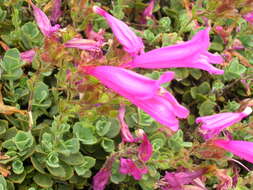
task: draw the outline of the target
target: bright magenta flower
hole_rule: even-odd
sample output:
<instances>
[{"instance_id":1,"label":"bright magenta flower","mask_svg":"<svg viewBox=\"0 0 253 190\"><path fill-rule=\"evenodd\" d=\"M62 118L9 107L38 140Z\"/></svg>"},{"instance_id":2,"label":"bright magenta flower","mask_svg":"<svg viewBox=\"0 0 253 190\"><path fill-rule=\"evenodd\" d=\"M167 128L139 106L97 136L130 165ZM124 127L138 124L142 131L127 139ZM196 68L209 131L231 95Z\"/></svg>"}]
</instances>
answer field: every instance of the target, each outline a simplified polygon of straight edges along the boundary
<instances>
[{"instance_id":1,"label":"bright magenta flower","mask_svg":"<svg viewBox=\"0 0 253 190\"><path fill-rule=\"evenodd\" d=\"M149 171L148 170L146 167L142 168L138 168L135 163L135 162L130 159L121 158L120 161L120 173L124 174L128 174L132 176L136 180L140 180L144 174L145 174Z\"/></svg>"},{"instance_id":2,"label":"bright magenta flower","mask_svg":"<svg viewBox=\"0 0 253 190\"><path fill-rule=\"evenodd\" d=\"M162 180L164 181L166 185L165 184L162 188L162 190L184 190L184 185L192 183L194 183L193 180L203 175L204 171L205 170L196 170L198 171L189 172L191 171L179 172L167 172Z\"/></svg>"},{"instance_id":3,"label":"bright magenta flower","mask_svg":"<svg viewBox=\"0 0 253 190\"><path fill-rule=\"evenodd\" d=\"M60 17L62 13L61 8L61 6L62 0L54 0L53 2L53 6L51 15L50 19L52 23L56 23Z\"/></svg>"},{"instance_id":4,"label":"bright magenta flower","mask_svg":"<svg viewBox=\"0 0 253 190\"><path fill-rule=\"evenodd\" d=\"M242 141L232 140L214 140L213 143L217 146L222 148L230 152L231 152L237 156L242 158L248 161L249 162L253 163L253 142Z\"/></svg>"},{"instance_id":5,"label":"bright magenta flower","mask_svg":"<svg viewBox=\"0 0 253 190\"><path fill-rule=\"evenodd\" d=\"M174 72L167 72L162 75L159 80L153 80L147 77L141 75L129 70L123 68L111 66L99 66L95 67L83 68L86 73L94 76L97 78L106 86L127 99L147 113L160 123L168 127L174 131L178 130L178 122L177 118L186 118L190 112L186 108L180 105L170 92L159 86L162 84L168 82L172 80L174 76Z\"/></svg>"},{"instance_id":6,"label":"bright magenta flower","mask_svg":"<svg viewBox=\"0 0 253 190\"><path fill-rule=\"evenodd\" d=\"M134 138L129 130L129 128L125 121L124 122L125 110L125 106L121 106L119 110L119 114L118 117L120 122L121 130L121 137L123 142L135 142L138 140Z\"/></svg>"},{"instance_id":7,"label":"bright magenta flower","mask_svg":"<svg viewBox=\"0 0 253 190\"><path fill-rule=\"evenodd\" d=\"M142 138L142 142L139 147L138 155L139 159L143 161L143 162L147 162L152 156L152 154L153 150L152 145L148 139L146 134L144 133Z\"/></svg>"},{"instance_id":8,"label":"bright magenta flower","mask_svg":"<svg viewBox=\"0 0 253 190\"><path fill-rule=\"evenodd\" d=\"M139 54L143 52L144 46L144 45L140 37L139 37L123 22L114 17L108 13L104 10L99 7L95 6L94 5L93 10L94 12L104 17L107 21L107 22L110 26L115 36L122 45L125 51L129 53L130 55L134 56Z\"/></svg>"},{"instance_id":9,"label":"bright magenta flower","mask_svg":"<svg viewBox=\"0 0 253 190\"><path fill-rule=\"evenodd\" d=\"M253 12L249 12L251 13L247 13L247 14L243 16L244 19L250 23L253 24Z\"/></svg>"},{"instance_id":10,"label":"bright magenta flower","mask_svg":"<svg viewBox=\"0 0 253 190\"><path fill-rule=\"evenodd\" d=\"M222 56L213 54L208 52L208 48L210 44L209 39L209 28L205 29L206 30L201 30L189 41L174 45L160 48L156 49L140 55L134 57L132 62L121 65L132 68L138 68L136 67L143 68L151 69L170 68L181 68L179 67L194 68L201 69L207 71L212 74L219 74L219 75L224 73L224 71L216 68L209 63L214 63L218 64L223 62Z\"/></svg>"},{"instance_id":11,"label":"bright magenta flower","mask_svg":"<svg viewBox=\"0 0 253 190\"><path fill-rule=\"evenodd\" d=\"M206 140L211 138L217 135L224 129L240 121L252 113L252 109L249 107L247 107L243 112L233 113L234 112L229 112L216 114L209 116L199 117L196 119L196 123L202 123L200 131L203 135Z\"/></svg>"},{"instance_id":12,"label":"bright magenta flower","mask_svg":"<svg viewBox=\"0 0 253 190\"><path fill-rule=\"evenodd\" d=\"M58 31L60 27L61 26L57 24L57 25L52 26L50 22L50 21L45 13L40 9L33 4L30 5L32 5L35 18L36 22L38 25L41 31L45 37L49 37L50 36L54 33Z\"/></svg>"},{"instance_id":13,"label":"bright magenta flower","mask_svg":"<svg viewBox=\"0 0 253 190\"><path fill-rule=\"evenodd\" d=\"M152 16L153 9L155 4L155 0L150 0L149 4L145 9L142 15L143 15L144 18L142 18L142 23L146 23L147 19L147 18L151 18Z\"/></svg>"},{"instance_id":14,"label":"bright magenta flower","mask_svg":"<svg viewBox=\"0 0 253 190\"><path fill-rule=\"evenodd\" d=\"M96 41L92 40L85 39L73 38L73 39L68 41L63 45L66 47L70 48L74 48L90 51L101 52L100 46L99 45Z\"/></svg>"},{"instance_id":15,"label":"bright magenta flower","mask_svg":"<svg viewBox=\"0 0 253 190\"><path fill-rule=\"evenodd\" d=\"M30 50L20 53L20 56L22 60L28 63L32 62L33 59L36 53L32 48L31 50Z\"/></svg>"},{"instance_id":16,"label":"bright magenta flower","mask_svg":"<svg viewBox=\"0 0 253 190\"><path fill-rule=\"evenodd\" d=\"M105 187L108 182L111 175L111 172L106 169L107 168L102 168L93 178L93 190L104 190Z\"/></svg>"}]
</instances>

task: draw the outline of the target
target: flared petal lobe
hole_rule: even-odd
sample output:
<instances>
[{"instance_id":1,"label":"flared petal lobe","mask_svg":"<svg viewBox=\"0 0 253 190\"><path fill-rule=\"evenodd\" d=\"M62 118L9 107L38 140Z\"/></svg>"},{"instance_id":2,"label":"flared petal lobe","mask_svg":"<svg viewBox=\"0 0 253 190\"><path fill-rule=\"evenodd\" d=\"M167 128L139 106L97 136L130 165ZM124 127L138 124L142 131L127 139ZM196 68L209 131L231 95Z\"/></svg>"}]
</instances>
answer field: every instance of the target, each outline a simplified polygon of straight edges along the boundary
<instances>
[{"instance_id":1,"label":"flared petal lobe","mask_svg":"<svg viewBox=\"0 0 253 190\"><path fill-rule=\"evenodd\" d=\"M152 145L148 139L146 134L144 134L142 139L142 143L141 143L139 148L138 155L141 161L142 160L144 162L146 162L151 158L153 150L152 147Z\"/></svg>"},{"instance_id":2,"label":"flared petal lobe","mask_svg":"<svg viewBox=\"0 0 253 190\"><path fill-rule=\"evenodd\" d=\"M120 122L121 130L121 137L123 142L135 142L138 140L134 138L129 130L128 126L124 120L125 112L125 106L121 106L119 110L119 114L118 117Z\"/></svg>"},{"instance_id":3,"label":"flared petal lobe","mask_svg":"<svg viewBox=\"0 0 253 190\"><path fill-rule=\"evenodd\" d=\"M108 182L111 174L110 171L109 172L106 168L102 168L93 178L93 190L104 190L106 185Z\"/></svg>"},{"instance_id":4,"label":"flared petal lobe","mask_svg":"<svg viewBox=\"0 0 253 190\"><path fill-rule=\"evenodd\" d=\"M144 47L144 45L140 37L139 37L123 22L114 17L108 13L104 10L99 7L95 6L94 5L93 10L94 12L104 17L107 21L107 22L110 26L115 36L119 42L120 43L121 43L125 51L129 53L129 54L133 56L143 53Z\"/></svg>"},{"instance_id":5,"label":"flared petal lobe","mask_svg":"<svg viewBox=\"0 0 253 190\"><path fill-rule=\"evenodd\" d=\"M148 170L146 167L142 168L138 168L134 162L133 160L129 159L121 158L120 161L120 173L124 174L128 174L132 176L136 180L140 180L144 174L145 174L149 171Z\"/></svg>"},{"instance_id":6,"label":"flared petal lobe","mask_svg":"<svg viewBox=\"0 0 253 190\"><path fill-rule=\"evenodd\" d=\"M214 140L213 142L215 145L228 151L231 152L237 156L248 161L249 162L253 163L253 142L242 141L230 140Z\"/></svg>"},{"instance_id":7,"label":"flared petal lobe","mask_svg":"<svg viewBox=\"0 0 253 190\"><path fill-rule=\"evenodd\" d=\"M31 50L30 50L20 53L20 56L22 60L28 63L32 62L33 59L36 53L32 48Z\"/></svg>"},{"instance_id":8,"label":"flared petal lobe","mask_svg":"<svg viewBox=\"0 0 253 190\"><path fill-rule=\"evenodd\" d=\"M224 71L216 68L209 63L219 64L223 62L222 56L214 54L208 52L208 48L210 44L209 39L209 28L204 29L206 30L201 30L189 41L174 45L160 48L150 51L135 57L131 62L121 65L131 68L144 68L149 69L172 68L182 68L180 67L201 69L207 71L212 74L223 74Z\"/></svg>"},{"instance_id":9,"label":"flared petal lobe","mask_svg":"<svg viewBox=\"0 0 253 190\"><path fill-rule=\"evenodd\" d=\"M60 26L60 25L57 24L57 25L52 26L50 22L50 21L45 13L40 9L33 4L31 4L33 9L33 11L35 18L36 22L44 36L47 37L51 36L51 35L59 30Z\"/></svg>"},{"instance_id":10,"label":"flared petal lobe","mask_svg":"<svg viewBox=\"0 0 253 190\"><path fill-rule=\"evenodd\" d=\"M92 75L99 79L103 84L117 93L124 97L154 118L155 120L168 127L175 132L178 128L178 123L177 117L182 118L186 118L190 112L178 103L174 97L167 91L159 86L163 83L170 81L174 76L173 72L167 72L162 75L159 80L153 80L129 70L118 67L108 66L98 66L87 69L83 68L85 73Z\"/></svg>"},{"instance_id":11,"label":"flared petal lobe","mask_svg":"<svg viewBox=\"0 0 253 190\"><path fill-rule=\"evenodd\" d=\"M212 138L217 135L224 129L231 126L236 123L241 121L242 119L246 117L252 113L252 109L249 107L247 107L243 112L233 113L234 112L229 112L216 114L209 116L199 117L196 119L196 123L201 123L200 131L203 135L206 140Z\"/></svg>"}]
</instances>

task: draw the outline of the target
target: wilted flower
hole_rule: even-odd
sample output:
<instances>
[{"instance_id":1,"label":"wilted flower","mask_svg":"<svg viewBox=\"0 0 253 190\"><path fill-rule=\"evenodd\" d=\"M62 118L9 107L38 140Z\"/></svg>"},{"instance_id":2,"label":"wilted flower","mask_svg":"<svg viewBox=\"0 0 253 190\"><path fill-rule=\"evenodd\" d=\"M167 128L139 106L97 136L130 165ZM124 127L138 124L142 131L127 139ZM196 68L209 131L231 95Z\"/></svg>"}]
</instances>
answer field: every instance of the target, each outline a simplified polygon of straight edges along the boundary
<instances>
[{"instance_id":1,"label":"wilted flower","mask_svg":"<svg viewBox=\"0 0 253 190\"><path fill-rule=\"evenodd\" d=\"M253 12L249 12L251 13L247 13L247 14L242 17L251 24L253 24Z\"/></svg>"},{"instance_id":2,"label":"wilted flower","mask_svg":"<svg viewBox=\"0 0 253 190\"><path fill-rule=\"evenodd\" d=\"M50 19L52 23L56 23L61 15L62 14L61 7L62 0L54 0L53 2L53 6L51 15Z\"/></svg>"},{"instance_id":3,"label":"wilted flower","mask_svg":"<svg viewBox=\"0 0 253 190\"><path fill-rule=\"evenodd\" d=\"M219 75L224 73L224 71L216 68L209 63L214 63L219 64L223 62L222 56L213 54L208 52L208 48L210 44L209 33L210 28L204 29L206 30L201 30L189 41L174 45L160 48L150 51L138 56L134 57L132 62L121 65L130 68L145 68L149 69L172 68L181 68L179 67L194 68L201 69L207 71L212 74L219 74Z\"/></svg>"},{"instance_id":4,"label":"wilted flower","mask_svg":"<svg viewBox=\"0 0 253 190\"><path fill-rule=\"evenodd\" d=\"M125 110L125 106L121 105L120 110L119 108L119 113L118 117L120 122L121 130L121 137L123 142L136 142L137 139L134 138L129 130L128 126L124 120Z\"/></svg>"},{"instance_id":5,"label":"wilted flower","mask_svg":"<svg viewBox=\"0 0 253 190\"><path fill-rule=\"evenodd\" d=\"M54 33L58 31L60 27L61 26L57 24L57 25L52 26L50 22L50 21L47 16L42 10L37 7L32 3L31 3L36 21L36 22L38 25L40 29L44 36L48 37L52 35Z\"/></svg>"},{"instance_id":6,"label":"wilted flower","mask_svg":"<svg viewBox=\"0 0 253 190\"><path fill-rule=\"evenodd\" d=\"M150 0L149 4L145 9L142 15L144 18L142 18L142 23L146 23L147 19L152 17L152 14L155 3L155 0Z\"/></svg>"},{"instance_id":7,"label":"wilted flower","mask_svg":"<svg viewBox=\"0 0 253 190\"><path fill-rule=\"evenodd\" d=\"M82 67L83 71L98 78L103 84L117 93L131 101L134 104L150 115L156 120L162 124L169 127L170 129L174 131L178 130L178 123L177 117L182 118L186 118L190 112L186 108L180 105L170 92L160 86L162 84L168 82L172 80L174 76L174 72L166 72L157 80L153 80L147 77L141 75L129 70L123 68L111 66L99 66L95 67Z\"/></svg>"},{"instance_id":8,"label":"wilted flower","mask_svg":"<svg viewBox=\"0 0 253 190\"><path fill-rule=\"evenodd\" d=\"M107 21L107 22L110 26L115 36L122 45L125 51L129 53L130 55L134 56L139 54L143 52L144 46L144 45L140 37L139 37L123 22L114 17L108 13L104 10L99 7L95 6L94 5L93 10L94 12L104 17Z\"/></svg>"},{"instance_id":9,"label":"wilted flower","mask_svg":"<svg viewBox=\"0 0 253 190\"><path fill-rule=\"evenodd\" d=\"M73 39L68 41L63 45L66 47L71 48L75 48L83 50L99 52L101 51L99 44L95 41L94 40L86 39L73 38Z\"/></svg>"},{"instance_id":10,"label":"wilted flower","mask_svg":"<svg viewBox=\"0 0 253 190\"><path fill-rule=\"evenodd\" d=\"M105 187L109 180L111 173L110 171L105 168L102 168L93 178L93 190L104 190Z\"/></svg>"},{"instance_id":11,"label":"wilted flower","mask_svg":"<svg viewBox=\"0 0 253 190\"><path fill-rule=\"evenodd\" d=\"M178 172L167 172L162 180L164 182L164 186L160 187L163 189L161 190L184 190L184 185L192 183L194 183L193 180L199 177L204 174L204 170L199 170L195 171L192 172L190 171Z\"/></svg>"},{"instance_id":12,"label":"wilted flower","mask_svg":"<svg viewBox=\"0 0 253 190\"><path fill-rule=\"evenodd\" d=\"M213 143L217 146L222 148L230 152L231 152L237 156L242 158L248 161L249 162L253 163L253 142L244 141L234 140L214 140Z\"/></svg>"},{"instance_id":13,"label":"wilted flower","mask_svg":"<svg viewBox=\"0 0 253 190\"><path fill-rule=\"evenodd\" d=\"M28 63L32 62L33 59L36 53L32 48L31 50L30 50L20 53L20 56L22 60Z\"/></svg>"},{"instance_id":14,"label":"wilted flower","mask_svg":"<svg viewBox=\"0 0 253 190\"><path fill-rule=\"evenodd\" d=\"M137 167L135 163L135 162L130 159L121 158L120 161L120 173L124 174L128 174L132 176L136 180L140 180L144 174L146 174L148 171L146 167L140 168Z\"/></svg>"},{"instance_id":15,"label":"wilted flower","mask_svg":"<svg viewBox=\"0 0 253 190\"><path fill-rule=\"evenodd\" d=\"M231 126L236 123L240 121L244 118L251 114L252 110L250 107L246 107L246 109L242 112L235 113L231 112L222 113L216 114L209 116L199 117L196 119L196 123L200 123L202 124L200 130L206 140L211 138L217 135L224 129L227 127Z\"/></svg>"},{"instance_id":16,"label":"wilted flower","mask_svg":"<svg viewBox=\"0 0 253 190\"><path fill-rule=\"evenodd\" d=\"M145 134L143 130L142 142L139 147L138 154L139 159L143 161L144 162L146 162L151 158L153 150L152 145L148 139L146 134Z\"/></svg>"}]
</instances>

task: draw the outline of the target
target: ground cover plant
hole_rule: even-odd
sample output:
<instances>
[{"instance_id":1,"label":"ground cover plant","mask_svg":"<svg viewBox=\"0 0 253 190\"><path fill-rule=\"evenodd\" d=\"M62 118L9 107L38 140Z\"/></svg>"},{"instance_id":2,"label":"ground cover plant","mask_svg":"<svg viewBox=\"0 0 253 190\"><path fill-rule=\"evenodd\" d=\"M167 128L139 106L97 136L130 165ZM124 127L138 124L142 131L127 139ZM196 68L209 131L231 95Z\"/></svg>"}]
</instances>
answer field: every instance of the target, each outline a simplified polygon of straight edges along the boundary
<instances>
[{"instance_id":1,"label":"ground cover plant","mask_svg":"<svg viewBox=\"0 0 253 190\"><path fill-rule=\"evenodd\" d=\"M86 189L101 190L105 189L150 190L156 189L167 190L249 190L253 189L253 118L252 114L253 98L253 0L247 0L102 0L0 0L0 148L0 190L63 190Z\"/></svg>"}]
</instances>

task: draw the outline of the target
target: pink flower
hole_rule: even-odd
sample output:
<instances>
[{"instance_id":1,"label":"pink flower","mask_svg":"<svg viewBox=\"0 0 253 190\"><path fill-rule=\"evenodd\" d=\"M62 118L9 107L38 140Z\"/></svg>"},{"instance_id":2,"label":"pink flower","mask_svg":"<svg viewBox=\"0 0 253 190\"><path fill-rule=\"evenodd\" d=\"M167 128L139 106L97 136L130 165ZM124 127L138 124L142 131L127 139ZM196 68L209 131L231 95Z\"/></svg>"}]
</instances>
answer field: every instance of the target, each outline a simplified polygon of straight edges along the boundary
<instances>
[{"instance_id":1,"label":"pink flower","mask_svg":"<svg viewBox=\"0 0 253 190\"><path fill-rule=\"evenodd\" d=\"M238 156L248 161L249 162L253 163L253 142L242 141L232 140L214 140L213 143L217 146L222 148L230 152L231 152L237 156Z\"/></svg>"},{"instance_id":2,"label":"pink flower","mask_svg":"<svg viewBox=\"0 0 253 190\"><path fill-rule=\"evenodd\" d=\"M143 161L143 162L147 162L152 156L153 148L152 150L152 145L148 139L146 134L144 133L142 138L142 142L139 147L138 155L139 159Z\"/></svg>"},{"instance_id":3,"label":"pink flower","mask_svg":"<svg viewBox=\"0 0 253 190\"><path fill-rule=\"evenodd\" d=\"M20 56L22 60L28 63L32 62L33 59L36 53L32 48L31 50L30 50L20 53Z\"/></svg>"},{"instance_id":4,"label":"pink flower","mask_svg":"<svg viewBox=\"0 0 253 190\"><path fill-rule=\"evenodd\" d=\"M51 17L50 19L52 23L56 23L61 15L62 13L61 9L61 5L62 1L60 0L54 0L53 3L53 5Z\"/></svg>"},{"instance_id":5,"label":"pink flower","mask_svg":"<svg viewBox=\"0 0 253 190\"><path fill-rule=\"evenodd\" d=\"M204 29L206 30L201 30L189 41L174 45L160 48L156 49L140 55L134 57L132 62L121 65L123 66L133 68L138 68L136 67L143 68L151 69L170 68L181 68L179 67L194 68L201 69L207 71L212 74L219 74L219 75L224 73L224 71L216 68L209 63L216 63L218 64L223 62L222 56L213 54L208 52L208 48L210 44L209 39L209 32L210 28Z\"/></svg>"},{"instance_id":6,"label":"pink flower","mask_svg":"<svg viewBox=\"0 0 253 190\"><path fill-rule=\"evenodd\" d=\"M52 26L50 22L50 21L47 16L42 10L37 7L32 3L31 4L33 8L35 19L40 29L44 36L48 37L52 35L54 33L58 31L60 27L61 26L57 24L57 25Z\"/></svg>"},{"instance_id":7,"label":"pink flower","mask_svg":"<svg viewBox=\"0 0 253 190\"><path fill-rule=\"evenodd\" d=\"M184 190L184 185L192 183L194 183L194 179L195 179L203 175L204 171L205 170L196 170L198 171L189 172L191 171L179 172L167 172L162 180L163 181L164 181L166 185L165 185L161 188L164 190L172 190L170 189L177 190Z\"/></svg>"},{"instance_id":8,"label":"pink flower","mask_svg":"<svg viewBox=\"0 0 253 190\"><path fill-rule=\"evenodd\" d=\"M144 23L145 24L147 20L147 18L151 18L152 17L153 7L154 9L155 0L150 0L149 4L145 9L142 15L144 18L142 18L142 23Z\"/></svg>"},{"instance_id":9,"label":"pink flower","mask_svg":"<svg viewBox=\"0 0 253 190\"><path fill-rule=\"evenodd\" d=\"M105 30L103 29L101 29L97 32L93 31L92 26L93 25L89 24L86 29L85 32L86 35L88 39L95 40L98 44L102 46L102 45L105 41L104 36L103 36L105 32Z\"/></svg>"},{"instance_id":10,"label":"pink flower","mask_svg":"<svg viewBox=\"0 0 253 190\"><path fill-rule=\"evenodd\" d=\"M111 174L110 171L109 172L106 168L102 168L93 178L93 190L104 190L105 187L109 180Z\"/></svg>"},{"instance_id":11,"label":"pink flower","mask_svg":"<svg viewBox=\"0 0 253 190\"><path fill-rule=\"evenodd\" d=\"M94 12L102 16L106 19L119 43L121 43L125 51L129 53L130 55L134 56L139 54L143 52L144 46L144 45L140 37L139 37L123 22L114 17L108 13L104 10L99 7L95 6L94 5L93 10Z\"/></svg>"},{"instance_id":12,"label":"pink flower","mask_svg":"<svg viewBox=\"0 0 253 190\"><path fill-rule=\"evenodd\" d=\"M98 66L96 67L82 68L86 73L94 76L100 80L103 84L117 93L126 98L134 104L150 115L156 120L162 124L171 128L171 130L176 131L178 128L178 123L177 117L182 118L186 118L190 112L178 103L176 99L172 96L170 92L159 86L164 83L172 80L174 76L174 72L166 72L157 80L153 80L147 77L141 75L129 70L123 68L111 66Z\"/></svg>"},{"instance_id":13,"label":"pink flower","mask_svg":"<svg viewBox=\"0 0 253 190\"><path fill-rule=\"evenodd\" d=\"M253 24L253 12L249 12L251 13L247 13L247 14L242 17L251 24Z\"/></svg>"},{"instance_id":14,"label":"pink flower","mask_svg":"<svg viewBox=\"0 0 253 190\"><path fill-rule=\"evenodd\" d=\"M135 162L130 159L121 158L120 161L120 173L124 174L128 174L132 176L136 180L140 180L142 177L142 175L146 174L148 171L146 167L142 168L138 168L135 163Z\"/></svg>"},{"instance_id":15,"label":"pink flower","mask_svg":"<svg viewBox=\"0 0 253 190\"><path fill-rule=\"evenodd\" d=\"M199 117L196 119L196 123L200 123L202 124L200 130L206 140L211 138L217 135L224 129L240 121L245 117L246 117L251 114L252 110L250 107L247 107L243 112L235 113L229 112L225 113L221 113L209 116Z\"/></svg>"},{"instance_id":16,"label":"pink flower","mask_svg":"<svg viewBox=\"0 0 253 190\"><path fill-rule=\"evenodd\" d=\"M137 139L134 139L134 138L129 130L128 126L124 120L125 110L125 106L121 106L120 108L118 117L120 122L121 130L121 137L123 142L136 142Z\"/></svg>"},{"instance_id":17,"label":"pink flower","mask_svg":"<svg viewBox=\"0 0 253 190\"><path fill-rule=\"evenodd\" d=\"M67 41L64 45L65 47L70 48L75 48L85 50L96 52L101 52L101 50L98 43L96 41L92 40L84 39L74 38L71 40Z\"/></svg>"}]
</instances>

